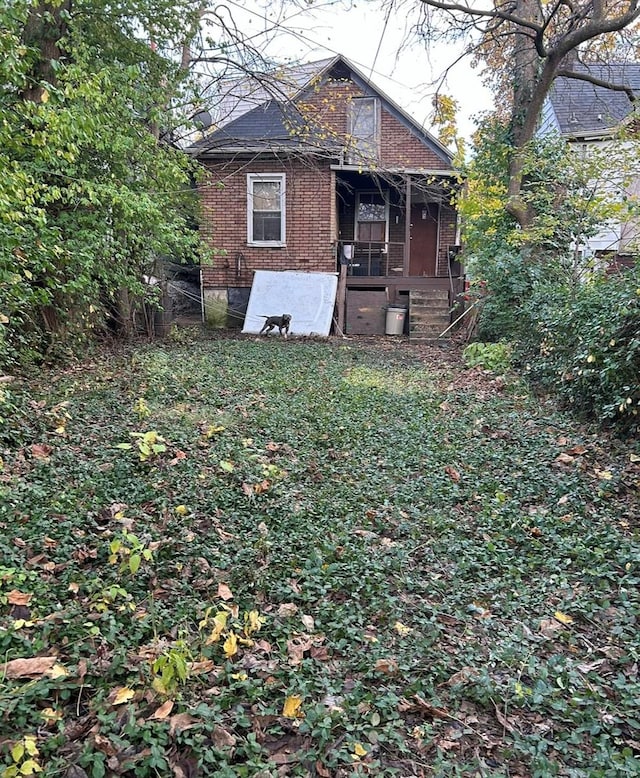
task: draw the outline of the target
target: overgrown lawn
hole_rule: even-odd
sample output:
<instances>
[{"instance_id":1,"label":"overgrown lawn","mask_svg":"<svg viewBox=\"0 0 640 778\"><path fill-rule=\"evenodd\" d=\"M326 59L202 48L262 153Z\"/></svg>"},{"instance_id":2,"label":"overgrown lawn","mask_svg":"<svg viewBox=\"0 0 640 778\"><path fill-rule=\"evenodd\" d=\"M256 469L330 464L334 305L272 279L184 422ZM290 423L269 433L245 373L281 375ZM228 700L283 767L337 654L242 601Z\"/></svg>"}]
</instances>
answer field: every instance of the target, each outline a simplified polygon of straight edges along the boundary
<instances>
[{"instance_id":1,"label":"overgrown lawn","mask_svg":"<svg viewBox=\"0 0 640 778\"><path fill-rule=\"evenodd\" d=\"M306 342L271 339L199 339L144 347L4 388L0 411L4 419L0 501L1 771L5 778L42 769L49 776L322 776L634 776L640 774L640 635L639 451L632 443L605 439L531 396L520 381L464 368L456 351L412 348L400 340Z\"/></svg>"}]
</instances>

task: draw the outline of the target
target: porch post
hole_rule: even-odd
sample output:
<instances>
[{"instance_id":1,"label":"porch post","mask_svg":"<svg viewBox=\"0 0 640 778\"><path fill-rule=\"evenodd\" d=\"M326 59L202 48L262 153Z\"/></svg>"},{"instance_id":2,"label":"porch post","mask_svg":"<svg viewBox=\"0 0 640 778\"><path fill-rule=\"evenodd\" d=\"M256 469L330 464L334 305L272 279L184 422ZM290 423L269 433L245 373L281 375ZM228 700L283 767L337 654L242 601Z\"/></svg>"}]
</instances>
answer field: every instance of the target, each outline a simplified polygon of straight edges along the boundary
<instances>
[{"instance_id":1,"label":"porch post","mask_svg":"<svg viewBox=\"0 0 640 778\"><path fill-rule=\"evenodd\" d=\"M411 247L410 243L411 235L411 175L409 174L405 176L405 237L403 257L403 277L409 277Z\"/></svg>"}]
</instances>

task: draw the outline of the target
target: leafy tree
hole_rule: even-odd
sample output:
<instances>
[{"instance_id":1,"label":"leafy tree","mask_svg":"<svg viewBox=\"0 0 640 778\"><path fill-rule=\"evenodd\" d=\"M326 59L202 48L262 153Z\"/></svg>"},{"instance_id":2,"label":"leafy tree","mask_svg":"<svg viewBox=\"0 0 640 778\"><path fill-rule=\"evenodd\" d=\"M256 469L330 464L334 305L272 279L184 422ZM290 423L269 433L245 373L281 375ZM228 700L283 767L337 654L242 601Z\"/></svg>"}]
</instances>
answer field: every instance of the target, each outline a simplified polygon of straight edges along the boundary
<instances>
[{"instance_id":1,"label":"leafy tree","mask_svg":"<svg viewBox=\"0 0 640 778\"><path fill-rule=\"evenodd\" d=\"M198 239L193 229L195 202L191 183L193 173L184 155L169 142L173 108L189 88L187 74L176 55L198 11L188 0L127 2L115 5L99 0L58 0L50 3L33 0L18 0L0 8L0 298L0 359L7 365L36 358L77 343L103 325L108 315L125 326L129 320L129 292L142 293L142 274L151 272L160 254L184 259L196 255Z\"/></svg>"},{"instance_id":2,"label":"leafy tree","mask_svg":"<svg viewBox=\"0 0 640 778\"><path fill-rule=\"evenodd\" d=\"M612 33L632 32L640 13L639 0L578 0L572 3L541 0L498 0L481 5L473 0L454 2L447 0L419 0L423 12L422 33L427 40L435 40L438 35L467 40L467 54L485 62L501 87L500 102L508 119L510 154L509 152L506 209L522 228L529 228L536 215L531 202L523 193L526 177L528 146L534 138L543 104L556 77L564 76L604 85L601 81L574 66L579 53L610 45ZM606 84L612 88L629 91L625 84Z\"/></svg>"}]
</instances>

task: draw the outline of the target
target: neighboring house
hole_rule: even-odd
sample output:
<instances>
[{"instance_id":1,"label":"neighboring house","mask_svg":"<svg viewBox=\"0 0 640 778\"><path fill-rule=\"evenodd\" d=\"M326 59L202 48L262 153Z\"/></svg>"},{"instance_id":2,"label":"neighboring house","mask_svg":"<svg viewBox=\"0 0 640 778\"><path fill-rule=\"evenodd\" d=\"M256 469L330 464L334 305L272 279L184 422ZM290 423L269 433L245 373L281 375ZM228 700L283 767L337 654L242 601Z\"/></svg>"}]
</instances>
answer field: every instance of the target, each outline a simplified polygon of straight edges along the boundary
<instances>
[{"instance_id":1,"label":"neighboring house","mask_svg":"<svg viewBox=\"0 0 640 778\"><path fill-rule=\"evenodd\" d=\"M244 314L255 270L341 272L337 309L337 319L348 333L384 333L384 308L389 304L409 304L410 293L415 299L436 297L437 316L422 334L431 335L448 322L449 306L463 285L460 266L455 260L458 247L458 218L451 200L459 185L451 153L374 85L370 79L341 55L295 71L286 88L271 98L263 84L253 90L234 89L211 132L187 149L207 170L199 186L203 207L201 232L218 253L212 267L202 267L203 299L218 318ZM417 315L412 317L411 328L418 333Z\"/></svg>"},{"instance_id":2,"label":"neighboring house","mask_svg":"<svg viewBox=\"0 0 640 778\"><path fill-rule=\"evenodd\" d=\"M621 129L630 130L632 135L637 117L629 91L618 91L583 80L558 77L544 106L540 130L541 134L555 133L561 135L578 153L587 154L593 149L607 149L615 145L617 153L628 145L631 160L637 155L637 143L620 139ZM638 240L640 236L640 225L637 219L629 217L613 220L603 225L599 233L576 248L588 256L602 257L624 263L629 261L638 251ZM640 97L640 63L572 65L572 69L586 74L601 82L626 86L633 95ZM621 172L601 185L601 191L610 193L612 198L622 198L628 202L638 204L640 196L640 176L636 173L624 184Z\"/></svg>"}]
</instances>

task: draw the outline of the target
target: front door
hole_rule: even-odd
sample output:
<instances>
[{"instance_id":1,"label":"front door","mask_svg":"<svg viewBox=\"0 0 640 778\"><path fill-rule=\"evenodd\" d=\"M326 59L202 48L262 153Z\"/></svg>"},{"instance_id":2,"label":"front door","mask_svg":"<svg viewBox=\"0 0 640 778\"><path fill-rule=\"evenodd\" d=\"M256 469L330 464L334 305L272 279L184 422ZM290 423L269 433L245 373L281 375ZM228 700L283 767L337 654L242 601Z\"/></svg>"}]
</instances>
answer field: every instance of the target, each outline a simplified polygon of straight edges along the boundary
<instances>
[{"instance_id":1,"label":"front door","mask_svg":"<svg viewBox=\"0 0 640 778\"><path fill-rule=\"evenodd\" d=\"M410 245L409 276L436 276L436 266L439 207L435 204L415 204L411 205Z\"/></svg>"}]
</instances>

